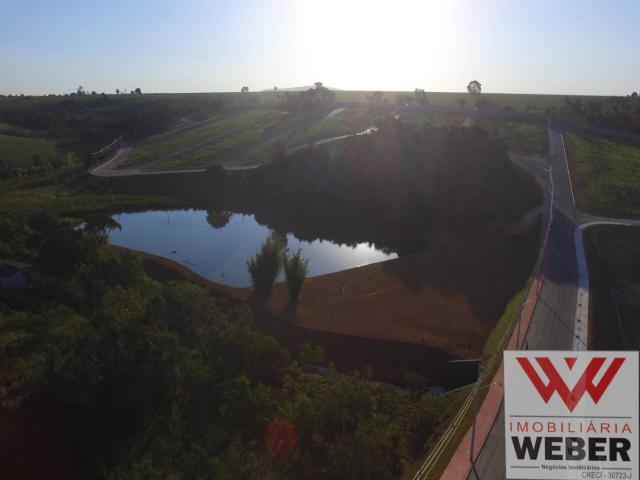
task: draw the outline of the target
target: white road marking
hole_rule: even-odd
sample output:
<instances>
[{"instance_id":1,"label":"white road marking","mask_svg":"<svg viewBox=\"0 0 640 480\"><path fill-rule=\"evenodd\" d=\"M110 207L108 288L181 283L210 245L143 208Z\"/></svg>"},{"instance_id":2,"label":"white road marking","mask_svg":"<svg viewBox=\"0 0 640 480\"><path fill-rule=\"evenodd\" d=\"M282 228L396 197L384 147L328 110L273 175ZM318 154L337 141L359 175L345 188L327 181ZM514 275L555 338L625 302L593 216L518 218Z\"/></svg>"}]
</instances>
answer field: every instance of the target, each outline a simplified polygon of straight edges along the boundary
<instances>
[{"instance_id":1,"label":"white road marking","mask_svg":"<svg viewBox=\"0 0 640 480\"><path fill-rule=\"evenodd\" d=\"M562 141L564 159L568 177L573 205L575 206L576 203L574 193L572 186L572 183L571 176L568 164L568 159L566 153L566 149L564 139L564 133L560 132L561 141Z\"/></svg>"}]
</instances>

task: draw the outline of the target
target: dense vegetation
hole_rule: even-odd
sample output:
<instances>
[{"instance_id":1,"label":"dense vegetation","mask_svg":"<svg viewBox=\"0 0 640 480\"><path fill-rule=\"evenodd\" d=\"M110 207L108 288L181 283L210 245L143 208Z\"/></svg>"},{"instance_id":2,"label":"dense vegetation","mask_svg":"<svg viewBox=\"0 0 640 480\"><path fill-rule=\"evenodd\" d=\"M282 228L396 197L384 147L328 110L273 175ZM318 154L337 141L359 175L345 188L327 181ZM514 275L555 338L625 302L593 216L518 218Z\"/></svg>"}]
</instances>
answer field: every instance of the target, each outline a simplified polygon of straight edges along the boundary
<instances>
[{"instance_id":1,"label":"dense vegetation","mask_svg":"<svg viewBox=\"0 0 640 480\"><path fill-rule=\"evenodd\" d=\"M565 97L564 102L559 105L549 106L546 111L555 116L568 120L588 123L593 126L628 132L640 135L640 96L635 92L627 97L598 97L587 99Z\"/></svg>"},{"instance_id":2,"label":"dense vegetation","mask_svg":"<svg viewBox=\"0 0 640 480\"><path fill-rule=\"evenodd\" d=\"M92 213L151 206L157 202L207 206L211 225L225 225L231 211L249 211L278 232L292 231L301 239L327 238L344 243L372 242L402 255L427 248L432 229L457 233L506 226L536 204L540 198L534 183L508 161L505 143L481 128L435 127L427 123L407 123L387 117L372 135L350 138L340 145L300 151L292 156L276 155L272 164L255 172L228 174L213 167L206 175L106 181L82 177L79 166L66 177L45 176L6 180L0 187L0 255L33 263L46 273L44 281L21 291L0 291L0 445L12 445L1 452L0 476L12 478L24 470L36 477L44 465L54 478L126 478L398 478L404 465L417 459L442 419L450 397L436 398L368 382L370 372L352 377L337 376L319 349L305 346L297 357L247 308L183 282L159 282L149 277L136 258L106 249L104 233L118 226ZM123 98L94 96L35 99L0 99L2 118L78 152L78 158L112 140L124 128L140 136L163 132L186 114L208 119L228 104L224 96L200 96L186 106L170 95L165 103L140 95ZM301 259L291 269L292 300L296 297L302 276ZM309 364L329 366L328 375L315 374ZM146 116L156 114L159 120L144 126ZM75 218L62 218L42 211L62 212ZM73 228L85 219L85 228Z\"/></svg>"},{"instance_id":3,"label":"dense vegetation","mask_svg":"<svg viewBox=\"0 0 640 480\"><path fill-rule=\"evenodd\" d=\"M84 162L89 162L89 152L96 151L110 143L122 133L130 140L166 131L183 117L188 115L198 117L209 115L219 110L230 100L222 95L193 95L138 95L126 96L104 95L76 95L60 97L0 97L0 121L12 128L25 129L30 132L32 136L43 137L55 142L60 150L73 152ZM13 161L11 157L5 161Z\"/></svg>"},{"instance_id":4,"label":"dense vegetation","mask_svg":"<svg viewBox=\"0 0 640 480\"><path fill-rule=\"evenodd\" d=\"M520 217L538 201L538 192L534 184L509 161L505 145L481 128L435 127L428 124L412 125L391 118L379 125L379 130L371 135L349 138L338 152L320 148L300 152L284 160L270 164L253 175L224 179L224 186L230 190L214 189L226 203L255 212L259 221L279 231L292 231L299 239L318 239L318 231L332 240L347 243L374 242L376 246L404 254L423 250L427 245L431 225L454 230L472 229L493 222L506 224Z\"/></svg>"},{"instance_id":5,"label":"dense vegetation","mask_svg":"<svg viewBox=\"0 0 640 480\"><path fill-rule=\"evenodd\" d=\"M0 291L0 446L0 474L5 478L39 478L44 470L49 478L301 478L398 478L404 463L419 455L442 415L444 400L369 383L366 377L321 376L307 372L276 339L259 331L248 309L211 296L202 288L185 283L160 283L147 276L136 257L105 249L103 231L114 226L95 218L83 229L74 229L71 222L48 215L34 215L12 230L32 248L36 262L47 274L42 283L19 291ZM302 351L305 359L323 363L322 352L308 347Z\"/></svg>"},{"instance_id":6,"label":"dense vegetation","mask_svg":"<svg viewBox=\"0 0 640 480\"><path fill-rule=\"evenodd\" d=\"M640 216L640 148L637 146L591 135L568 133L566 137L567 152L572 163L574 186L578 207L592 213L610 216Z\"/></svg>"},{"instance_id":7,"label":"dense vegetation","mask_svg":"<svg viewBox=\"0 0 640 480\"><path fill-rule=\"evenodd\" d=\"M280 96L281 100L281 108L290 112L303 112L307 113L323 111L331 108L336 96L335 92L323 86L321 82L317 82L314 88L298 92L285 92Z\"/></svg>"}]
</instances>

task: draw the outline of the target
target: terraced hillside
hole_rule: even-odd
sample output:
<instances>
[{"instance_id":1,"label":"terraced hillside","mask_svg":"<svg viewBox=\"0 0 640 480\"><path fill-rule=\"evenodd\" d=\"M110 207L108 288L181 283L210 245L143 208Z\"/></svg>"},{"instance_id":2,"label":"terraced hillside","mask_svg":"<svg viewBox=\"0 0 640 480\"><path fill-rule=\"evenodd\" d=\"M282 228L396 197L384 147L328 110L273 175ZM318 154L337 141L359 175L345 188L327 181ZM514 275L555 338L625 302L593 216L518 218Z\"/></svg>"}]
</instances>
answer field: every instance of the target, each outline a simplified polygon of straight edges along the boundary
<instances>
[{"instance_id":1,"label":"terraced hillside","mask_svg":"<svg viewBox=\"0 0 640 480\"><path fill-rule=\"evenodd\" d=\"M201 120L186 117L167 131L146 138L129 146L113 166L118 172L158 172L203 169L219 165L238 167L267 163L274 157L274 145L279 144L288 150L330 137L352 134L367 128L373 120L372 114L365 108L336 109L328 113L292 113L269 108L240 109L225 109Z\"/></svg>"},{"instance_id":2,"label":"terraced hillside","mask_svg":"<svg viewBox=\"0 0 640 480\"><path fill-rule=\"evenodd\" d=\"M178 126L166 132L150 137L135 145L130 153L117 168L141 167L146 170L175 170L191 168L203 168L224 163L232 153L246 148L268 136L270 131L282 121L286 113L269 109L255 109L247 111L219 113L200 122L190 122L186 118Z\"/></svg>"}]
</instances>

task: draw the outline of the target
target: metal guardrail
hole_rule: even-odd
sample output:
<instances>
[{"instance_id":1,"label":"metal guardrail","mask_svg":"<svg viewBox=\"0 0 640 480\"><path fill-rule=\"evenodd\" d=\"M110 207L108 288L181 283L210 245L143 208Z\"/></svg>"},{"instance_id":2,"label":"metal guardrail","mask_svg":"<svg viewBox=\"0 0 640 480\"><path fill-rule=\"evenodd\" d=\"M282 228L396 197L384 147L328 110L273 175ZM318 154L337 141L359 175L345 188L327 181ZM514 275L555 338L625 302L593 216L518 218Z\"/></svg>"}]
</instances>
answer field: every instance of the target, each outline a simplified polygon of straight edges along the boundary
<instances>
[{"instance_id":1,"label":"metal guardrail","mask_svg":"<svg viewBox=\"0 0 640 480\"><path fill-rule=\"evenodd\" d=\"M90 154L92 161L98 160L103 158L111 153L118 148L122 145L123 136L122 132L119 137L118 137L112 142L98 151Z\"/></svg>"},{"instance_id":2,"label":"metal guardrail","mask_svg":"<svg viewBox=\"0 0 640 480\"><path fill-rule=\"evenodd\" d=\"M549 165L549 216L542 246L535 265L527 283L521 292L521 299L518 307L510 319L509 325L505 330L495 350L482 359L480 363L480 373L471 391L449 426L442 435L414 476L412 480L421 480L430 479L430 475L438 463L451 440L462 424L465 417L476 400L488 377L494 374L494 369L503 352L517 325L516 349L520 349L520 320L523 308L534 280L538 276L547 247L553 218L554 186L552 169ZM472 436L471 459L472 466L474 461L473 454L473 445L474 439ZM540 289L536 293L536 303L539 298ZM475 413L473 430L475 434Z\"/></svg>"}]
</instances>

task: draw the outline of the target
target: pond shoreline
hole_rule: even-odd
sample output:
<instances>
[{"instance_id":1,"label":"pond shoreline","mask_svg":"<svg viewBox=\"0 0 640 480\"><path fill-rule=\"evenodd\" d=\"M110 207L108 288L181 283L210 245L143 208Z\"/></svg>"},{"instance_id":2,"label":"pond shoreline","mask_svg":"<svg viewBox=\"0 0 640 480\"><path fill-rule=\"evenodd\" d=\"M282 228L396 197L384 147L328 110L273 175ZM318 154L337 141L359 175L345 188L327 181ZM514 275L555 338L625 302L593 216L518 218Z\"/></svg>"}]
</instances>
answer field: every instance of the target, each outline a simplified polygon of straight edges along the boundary
<instances>
[{"instance_id":1,"label":"pond shoreline","mask_svg":"<svg viewBox=\"0 0 640 480\"><path fill-rule=\"evenodd\" d=\"M455 358L443 350L423 345L382 338L373 338L318 329L292 322L289 308L280 309L277 302L262 303L254 299L250 288L232 287L214 282L203 277L177 262L163 257L115 245L108 244L107 248L116 251L135 255L143 259L145 272L157 281L185 281L196 284L206 289L211 295L239 305L244 304L250 306L254 312L257 324L265 327L268 333L277 335L294 353L299 353L301 344L306 343L322 346L328 360L333 363L341 374L352 375L354 371L362 372L369 367L373 368L375 380L406 388L405 372L417 373L442 386L446 389L458 386L459 381L447 385L452 379L447 376L447 363ZM286 289L284 284L275 284L274 291ZM367 269L366 266L350 270Z\"/></svg>"},{"instance_id":2,"label":"pond shoreline","mask_svg":"<svg viewBox=\"0 0 640 480\"><path fill-rule=\"evenodd\" d=\"M367 242L336 242L319 236L300 238L293 233L272 228L251 214L228 211L193 208L175 211L152 210L134 213L125 213L113 216L120 226L109 233L109 243L177 261L201 276L216 283L238 288L250 288L252 281L246 263L257 254L266 240L275 234L282 239L286 249L292 254L299 251L308 262L307 279L397 257L395 252L384 251ZM284 276L282 272L275 281L284 282Z\"/></svg>"}]
</instances>

